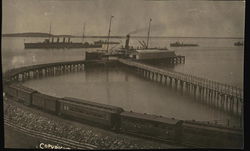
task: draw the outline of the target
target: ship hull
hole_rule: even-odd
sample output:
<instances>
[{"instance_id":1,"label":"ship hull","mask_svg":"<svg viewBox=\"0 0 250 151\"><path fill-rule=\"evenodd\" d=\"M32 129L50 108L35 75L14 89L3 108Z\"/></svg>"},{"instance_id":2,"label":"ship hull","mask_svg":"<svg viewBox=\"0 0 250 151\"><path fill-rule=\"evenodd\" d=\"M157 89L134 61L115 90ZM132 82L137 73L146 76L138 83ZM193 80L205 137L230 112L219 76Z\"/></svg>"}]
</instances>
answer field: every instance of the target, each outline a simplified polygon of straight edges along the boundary
<instances>
[{"instance_id":1,"label":"ship hull","mask_svg":"<svg viewBox=\"0 0 250 151\"><path fill-rule=\"evenodd\" d=\"M171 47L197 47L199 45L195 44L179 44L181 45L177 44L170 44Z\"/></svg>"},{"instance_id":2,"label":"ship hull","mask_svg":"<svg viewBox=\"0 0 250 151\"><path fill-rule=\"evenodd\" d=\"M88 44L88 45L81 43L24 43L25 50L26 49L60 49L64 48L68 49L73 48L100 48L103 46L100 44Z\"/></svg>"}]
</instances>

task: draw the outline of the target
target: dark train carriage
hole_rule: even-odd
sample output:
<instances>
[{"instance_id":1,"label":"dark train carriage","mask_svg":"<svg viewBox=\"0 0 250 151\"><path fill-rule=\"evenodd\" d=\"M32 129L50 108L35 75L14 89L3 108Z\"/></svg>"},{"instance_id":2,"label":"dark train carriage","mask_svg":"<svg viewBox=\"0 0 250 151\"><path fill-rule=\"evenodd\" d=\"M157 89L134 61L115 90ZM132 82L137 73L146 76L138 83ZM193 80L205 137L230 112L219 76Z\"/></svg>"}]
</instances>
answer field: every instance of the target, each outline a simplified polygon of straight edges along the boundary
<instances>
[{"instance_id":1,"label":"dark train carriage","mask_svg":"<svg viewBox=\"0 0 250 151\"><path fill-rule=\"evenodd\" d=\"M44 109L44 103L45 105L44 101L43 94L39 93L37 93L33 94L33 96L32 105L40 109Z\"/></svg>"},{"instance_id":2,"label":"dark train carriage","mask_svg":"<svg viewBox=\"0 0 250 151\"><path fill-rule=\"evenodd\" d=\"M82 104L85 105L95 107L101 108L112 111L119 113L123 111L123 110L122 108L110 105L102 104L91 101L83 100L84 99L79 99L68 97L62 98L65 100L69 100L73 102L77 102Z\"/></svg>"},{"instance_id":3,"label":"dark train carriage","mask_svg":"<svg viewBox=\"0 0 250 151\"><path fill-rule=\"evenodd\" d=\"M188 144L194 146L204 147L217 148L242 148L243 142L243 136L242 132L237 129L233 130L234 129L228 129L215 127L213 126L196 124L192 123L186 123L186 121L183 125L183 132L182 137L183 135L182 141L184 144Z\"/></svg>"},{"instance_id":4,"label":"dark train carriage","mask_svg":"<svg viewBox=\"0 0 250 151\"><path fill-rule=\"evenodd\" d=\"M4 87L7 87L5 88L5 92L7 97L16 101L18 100L18 86L16 84L12 84Z\"/></svg>"},{"instance_id":5,"label":"dark train carriage","mask_svg":"<svg viewBox=\"0 0 250 151\"><path fill-rule=\"evenodd\" d=\"M9 85L10 86L13 82L8 78L3 78L3 92L7 93L5 92L7 91L6 88L7 90Z\"/></svg>"},{"instance_id":6,"label":"dark train carriage","mask_svg":"<svg viewBox=\"0 0 250 151\"><path fill-rule=\"evenodd\" d=\"M180 142L181 140L182 126L181 128L182 123L183 122L178 120L152 115L143 114L131 112L123 112L120 114L121 118L121 131L127 133L127 132L132 134L144 136L148 136L163 140L166 140L176 142L176 141Z\"/></svg>"},{"instance_id":7,"label":"dark train carriage","mask_svg":"<svg viewBox=\"0 0 250 151\"><path fill-rule=\"evenodd\" d=\"M55 97L40 93L34 93L33 96L32 105L36 107L44 110L49 112L56 113L58 112L59 106L58 102L59 98Z\"/></svg>"},{"instance_id":8,"label":"dark train carriage","mask_svg":"<svg viewBox=\"0 0 250 151\"><path fill-rule=\"evenodd\" d=\"M25 104L26 105L31 105L32 103L32 97L33 93L37 93L38 92L34 90L23 86L22 85L18 85L18 101L19 101Z\"/></svg>"},{"instance_id":9,"label":"dark train carriage","mask_svg":"<svg viewBox=\"0 0 250 151\"><path fill-rule=\"evenodd\" d=\"M96 103L78 99L72 98L64 98L60 100L59 99L60 109L60 114L69 117L73 119L76 119L81 121L90 122L94 124L97 124L106 128L111 128L116 129L119 125L118 126L119 120L119 113L123 110L120 108L107 105L104 105Z\"/></svg>"}]
</instances>

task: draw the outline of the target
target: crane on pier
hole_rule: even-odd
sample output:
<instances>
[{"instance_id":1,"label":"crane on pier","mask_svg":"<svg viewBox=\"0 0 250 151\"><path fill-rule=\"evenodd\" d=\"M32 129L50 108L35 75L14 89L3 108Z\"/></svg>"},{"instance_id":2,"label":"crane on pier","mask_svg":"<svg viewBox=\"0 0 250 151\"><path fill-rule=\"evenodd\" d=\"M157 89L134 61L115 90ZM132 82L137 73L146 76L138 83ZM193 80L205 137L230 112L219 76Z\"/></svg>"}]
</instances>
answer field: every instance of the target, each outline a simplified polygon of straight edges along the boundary
<instances>
[{"instance_id":1,"label":"crane on pier","mask_svg":"<svg viewBox=\"0 0 250 151\"><path fill-rule=\"evenodd\" d=\"M109 46L109 42L111 29L111 24L112 18L115 16L111 16L110 18L109 29L108 34L107 47L107 54L108 52Z\"/></svg>"},{"instance_id":2,"label":"crane on pier","mask_svg":"<svg viewBox=\"0 0 250 151\"><path fill-rule=\"evenodd\" d=\"M152 19L150 17L149 24L148 33L147 40L146 49L148 49L149 40L150 32L151 23Z\"/></svg>"},{"instance_id":3,"label":"crane on pier","mask_svg":"<svg viewBox=\"0 0 250 151\"><path fill-rule=\"evenodd\" d=\"M85 22L83 25L83 31L82 40L82 44L84 42L85 34Z\"/></svg>"}]
</instances>

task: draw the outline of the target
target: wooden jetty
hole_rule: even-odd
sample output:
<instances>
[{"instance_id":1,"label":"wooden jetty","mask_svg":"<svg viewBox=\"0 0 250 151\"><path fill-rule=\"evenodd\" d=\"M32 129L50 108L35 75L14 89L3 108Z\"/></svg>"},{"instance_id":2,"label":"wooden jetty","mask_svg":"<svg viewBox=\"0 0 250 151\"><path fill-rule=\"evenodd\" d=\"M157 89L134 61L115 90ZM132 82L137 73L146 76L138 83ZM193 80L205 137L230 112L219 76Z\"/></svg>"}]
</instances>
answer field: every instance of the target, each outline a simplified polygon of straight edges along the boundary
<instances>
[{"instance_id":1,"label":"wooden jetty","mask_svg":"<svg viewBox=\"0 0 250 151\"><path fill-rule=\"evenodd\" d=\"M242 117L243 113L243 90L234 86L229 85L210 80L187 74L178 72L170 71L165 70L148 65L141 63L133 61L130 59L126 59L118 58L117 61L131 68L139 74L145 78L155 81L168 86L174 90L179 91L183 94L187 94L191 96L196 100L218 108L221 110L231 113L232 115L236 115ZM69 72L75 72L83 70L87 66L92 66L98 64L105 64L109 61L88 60L90 61L77 61L61 62L35 65L13 69L8 71L4 74L4 78L7 77L11 78L6 81L24 81L33 78L41 78L45 76L53 76L63 74Z\"/></svg>"},{"instance_id":2,"label":"wooden jetty","mask_svg":"<svg viewBox=\"0 0 250 151\"><path fill-rule=\"evenodd\" d=\"M243 90L237 87L226 84L221 83L203 78L179 72L169 71L154 67L148 65L133 61L132 60L119 58L118 61L129 66L142 76L146 78L160 83L166 85L173 89L180 91L182 94L185 93L192 96L197 100L199 100L207 104L218 108L224 111L231 113L231 114L240 116L243 115Z\"/></svg>"}]
</instances>

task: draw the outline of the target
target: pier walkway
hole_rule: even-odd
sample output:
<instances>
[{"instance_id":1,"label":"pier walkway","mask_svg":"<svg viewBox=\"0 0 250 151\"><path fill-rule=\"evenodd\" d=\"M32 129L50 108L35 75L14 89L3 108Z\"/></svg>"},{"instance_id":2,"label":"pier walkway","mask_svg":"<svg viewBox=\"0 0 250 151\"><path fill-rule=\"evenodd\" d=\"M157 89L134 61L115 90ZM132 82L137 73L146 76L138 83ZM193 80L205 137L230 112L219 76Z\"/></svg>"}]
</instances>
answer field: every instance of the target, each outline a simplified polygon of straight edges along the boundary
<instances>
[{"instance_id":1,"label":"pier walkway","mask_svg":"<svg viewBox=\"0 0 250 151\"><path fill-rule=\"evenodd\" d=\"M119 58L118 61L130 67L135 69L135 71L145 78L167 85L173 89L178 90L183 94L184 93L193 96L197 100L201 101L207 104L218 108L222 110L230 113L234 115L241 116L243 113L243 90L240 88L226 84L191 75L183 73L172 71L165 70L134 61L129 59L125 59Z\"/></svg>"},{"instance_id":2,"label":"pier walkway","mask_svg":"<svg viewBox=\"0 0 250 151\"><path fill-rule=\"evenodd\" d=\"M172 71L165 70L131 60L127 59L118 58L117 60L121 63L131 68L139 74L145 78L150 80L155 81L168 86L172 89L181 92L181 94L186 94L190 96L194 97L194 100L199 101L217 108L224 111L231 113L232 115L236 115L242 117L243 113L243 90L237 87L225 84L191 75L183 73ZM4 75L4 81L24 81L33 78L38 78L46 76L54 76L62 74L69 72L75 72L84 70L85 66L92 66L98 64L105 64L109 62L112 63L112 61L95 60L87 61L82 60L78 61L61 62L35 65L34 65L8 70Z\"/></svg>"}]
</instances>

